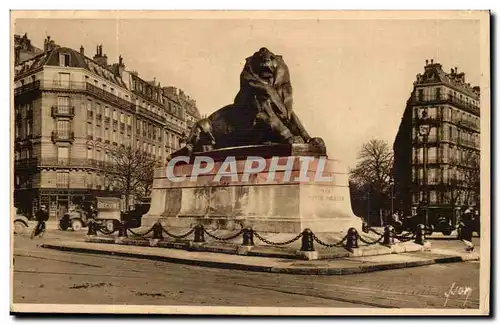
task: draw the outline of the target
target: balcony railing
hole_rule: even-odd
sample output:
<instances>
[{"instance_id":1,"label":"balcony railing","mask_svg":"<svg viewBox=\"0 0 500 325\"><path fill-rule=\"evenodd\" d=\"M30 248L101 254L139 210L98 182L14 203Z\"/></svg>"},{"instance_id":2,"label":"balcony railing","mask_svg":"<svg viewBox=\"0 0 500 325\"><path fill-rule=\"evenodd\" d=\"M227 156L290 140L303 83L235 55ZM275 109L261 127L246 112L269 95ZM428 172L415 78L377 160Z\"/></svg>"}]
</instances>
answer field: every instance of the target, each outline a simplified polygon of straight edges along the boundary
<instances>
[{"instance_id":1,"label":"balcony railing","mask_svg":"<svg viewBox=\"0 0 500 325\"><path fill-rule=\"evenodd\" d=\"M61 106L57 105L59 106L52 106L51 109L51 113L52 117L74 117L74 106Z\"/></svg>"},{"instance_id":2,"label":"balcony railing","mask_svg":"<svg viewBox=\"0 0 500 325\"><path fill-rule=\"evenodd\" d=\"M96 140L97 141L101 142L102 140L102 138L101 137L97 137Z\"/></svg>"},{"instance_id":3,"label":"balcony railing","mask_svg":"<svg viewBox=\"0 0 500 325\"><path fill-rule=\"evenodd\" d=\"M451 95L447 96L443 94L439 96L415 96L410 99L408 103L415 105L421 105L444 104L452 104L452 105L478 115L479 115L480 111L479 106L473 104L460 99Z\"/></svg>"},{"instance_id":4,"label":"balcony railing","mask_svg":"<svg viewBox=\"0 0 500 325\"><path fill-rule=\"evenodd\" d=\"M120 131L123 133L125 129L125 124L124 123L120 123Z\"/></svg>"},{"instance_id":5,"label":"balcony railing","mask_svg":"<svg viewBox=\"0 0 500 325\"><path fill-rule=\"evenodd\" d=\"M139 114L141 114L157 121L164 123L166 122L166 118L150 111L142 107L138 106L137 106Z\"/></svg>"},{"instance_id":6,"label":"balcony railing","mask_svg":"<svg viewBox=\"0 0 500 325\"><path fill-rule=\"evenodd\" d=\"M15 168L31 168L36 166L38 162L38 159L36 158L24 158L26 159L15 160L14 163Z\"/></svg>"},{"instance_id":7,"label":"balcony railing","mask_svg":"<svg viewBox=\"0 0 500 325\"><path fill-rule=\"evenodd\" d=\"M14 95L16 96L29 91L36 90L40 88L40 80L35 80L37 81L32 82L16 88L14 90Z\"/></svg>"},{"instance_id":8,"label":"balcony railing","mask_svg":"<svg viewBox=\"0 0 500 325\"><path fill-rule=\"evenodd\" d=\"M104 120L105 123L108 124L110 123L110 117L105 117Z\"/></svg>"},{"instance_id":9,"label":"balcony railing","mask_svg":"<svg viewBox=\"0 0 500 325\"><path fill-rule=\"evenodd\" d=\"M135 104L127 101L105 90L86 82L65 81L55 80L36 80L36 81L14 89L14 94L16 96L25 92L37 89L75 91L84 91L98 98L125 109L131 112L135 112Z\"/></svg>"},{"instance_id":10,"label":"balcony railing","mask_svg":"<svg viewBox=\"0 0 500 325\"><path fill-rule=\"evenodd\" d=\"M87 118L90 120L94 119L93 118L93 111L87 111Z\"/></svg>"},{"instance_id":11,"label":"balcony railing","mask_svg":"<svg viewBox=\"0 0 500 325\"><path fill-rule=\"evenodd\" d=\"M132 127L129 125L127 125L127 133L131 133L132 131Z\"/></svg>"},{"instance_id":12,"label":"balcony railing","mask_svg":"<svg viewBox=\"0 0 500 325\"><path fill-rule=\"evenodd\" d=\"M465 120L459 120L458 123L461 126L465 127L474 131L478 131L480 130L479 126L476 122Z\"/></svg>"},{"instance_id":13,"label":"balcony railing","mask_svg":"<svg viewBox=\"0 0 500 325\"><path fill-rule=\"evenodd\" d=\"M111 103L128 110L132 112L134 111L135 105L135 104L129 102L113 94L95 86L89 83L85 83L85 88L88 92L101 99L103 99Z\"/></svg>"},{"instance_id":14,"label":"balcony railing","mask_svg":"<svg viewBox=\"0 0 500 325\"><path fill-rule=\"evenodd\" d=\"M118 126L118 124L117 120L113 120L112 125L114 130L115 129L116 130Z\"/></svg>"},{"instance_id":15,"label":"balcony railing","mask_svg":"<svg viewBox=\"0 0 500 325\"><path fill-rule=\"evenodd\" d=\"M55 142L73 142L74 140L74 132L64 132L52 131L52 141Z\"/></svg>"},{"instance_id":16,"label":"balcony railing","mask_svg":"<svg viewBox=\"0 0 500 325\"><path fill-rule=\"evenodd\" d=\"M478 145L475 141L463 139L458 138L460 139L457 139L457 144L462 146L471 147L469 148L479 149L479 143Z\"/></svg>"},{"instance_id":17,"label":"balcony railing","mask_svg":"<svg viewBox=\"0 0 500 325\"><path fill-rule=\"evenodd\" d=\"M108 170L112 170L116 166L112 163L93 159L79 158L67 158L47 157L37 159L34 163L41 167L77 167L96 168Z\"/></svg>"}]
</instances>

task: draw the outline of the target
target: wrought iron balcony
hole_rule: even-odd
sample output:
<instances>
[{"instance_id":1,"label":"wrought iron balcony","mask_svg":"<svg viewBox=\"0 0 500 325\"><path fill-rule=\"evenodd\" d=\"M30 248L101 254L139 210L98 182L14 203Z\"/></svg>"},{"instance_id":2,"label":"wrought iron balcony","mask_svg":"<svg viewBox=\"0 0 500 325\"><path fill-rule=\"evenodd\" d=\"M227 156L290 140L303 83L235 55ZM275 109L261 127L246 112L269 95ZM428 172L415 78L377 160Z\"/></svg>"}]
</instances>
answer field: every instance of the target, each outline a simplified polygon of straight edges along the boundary
<instances>
[{"instance_id":1,"label":"wrought iron balcony","mask_svg":"<svg viewBox=\"0 0 500 325\"><path fill-rule=\"evenodd\" d=\"M26 92L39 89L40 87L40 80L35 80L37 81L32 82L16 88L14 90L14 95L17 96Z\"/></svg>"},{"instance_id":2,"label":"wrought iron balcony","mask_svg":"<svg viewBox=\"0 0 500 325\"><path fill-rule=\"evenodd\" d=\"M164 123L166 122L166 118L162 116L152 112L140 106L137 106L137 111L144 116L148 117L159 122Z\"/></svg>"},{"instance_id":3,"label":"wrought iron balcony","mask_svg":"<svg viewBox=\"0 0 500 325\"><path fill-rule=\"evenodd\" d=\"M456 97L449 95L447 96L443 94L439 96L414 96L409 100L409 104L416 105L426 105L447 104L451 104L456 107L463 109L474 114L478 115L480 114L480 110L479 106L473 104L460 99Z\"/></svg>"},{"instance_id":4,"label":"wrought iron balcony","mask_svg":"<svg viewBox=\"0 0 500 325\"><path fill-rule=\"evenodd\" d=\"M120 130L123 132L125 129L125 124L124 123L120 123Z\"/></svg>"},{"instance_id":5,"label":"wrought iron balcony","mask_svg":"<svg viewBox=\"0 0 500 325\"><path fill-rule=\"evenodd\" d=\"M51 110L51 114L53 118L58 117L70 117L70 118L74 117L74 106L61 106L57 105L59 106L52 106Z\"/></svg>"},{"instance_id":6,"label":"wrought iron balcony","mask_svg":"<svg viewBox=\"0 0 500 325\"><path fill-rule=\"evenodd\" d=\"M73 142L74 140L74 132L64 132L52 131L52 141L55 142Z\"/></svg>"},{"instance_id":7,"label":"wrought iron balcony","mask_svg":"<svg viewBox=\"0 0 500 325\"><path fill-rule=\"evenodd\" d=\"M93 120L93 111L87 111L87 117L89 120Z\"/></svg>"},{"instance_id":8,"label":"wrought iron balcony","mask_svg":"<svg viewBox=\"0 0 500 325\"><path fill-rule=\"evenodd\" d=\"M461 126L471 130L479 132L480 129L478 123L472 121L464 120L459 120L458 123Z\"/></svg>"},{"instance_id":9,"label":"wrought iron balcony","mask_svg":"<svg viewBox=\"0 0 500 325\"><path fill-rule=\"evenodd\" d=\"M133 112L136 105L123 99L113 94L95 86L89 83L85 83L85 89L90 93L95 96L99 98L107 101L112 104L114 104L118 106Z\"/></svg>"}]
</instances>

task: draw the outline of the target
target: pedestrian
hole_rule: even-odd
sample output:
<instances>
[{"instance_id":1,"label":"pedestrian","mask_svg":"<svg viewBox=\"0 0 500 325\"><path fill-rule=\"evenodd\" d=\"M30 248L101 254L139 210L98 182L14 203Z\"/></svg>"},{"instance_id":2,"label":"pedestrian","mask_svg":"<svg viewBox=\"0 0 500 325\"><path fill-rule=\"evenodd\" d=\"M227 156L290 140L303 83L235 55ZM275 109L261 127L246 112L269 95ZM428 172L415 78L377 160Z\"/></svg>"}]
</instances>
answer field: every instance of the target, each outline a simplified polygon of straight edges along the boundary
<instances>
[{"instance_id":1,"label":"pedestrian","mask_svg":"<svg viewBox=\"0 0 500 325\"><path fill-rule=\"evenodd\" d=\"M46 228L46 224L45 223L49 218L49 214L45 205L41 205L39 210L37 211L35 215L37 222L37 224L34 230L33 230L31 238L33 238L38 235L44 232Z\"/></svg>"},{"instance_id":2,"label":"pedestrian","mask_svg":"<svg viewBox=\"0 0 500 325\"><path fill-rule=\"evenodd\" d=\"M472 243L473 221L473 214L471 209L467 208L462 214L461 216L460 223L459 227L461 228L461 239L462 241L466 246L465 250L471 252L474 248L474 244Z\"/></svg>"}]
</instances>

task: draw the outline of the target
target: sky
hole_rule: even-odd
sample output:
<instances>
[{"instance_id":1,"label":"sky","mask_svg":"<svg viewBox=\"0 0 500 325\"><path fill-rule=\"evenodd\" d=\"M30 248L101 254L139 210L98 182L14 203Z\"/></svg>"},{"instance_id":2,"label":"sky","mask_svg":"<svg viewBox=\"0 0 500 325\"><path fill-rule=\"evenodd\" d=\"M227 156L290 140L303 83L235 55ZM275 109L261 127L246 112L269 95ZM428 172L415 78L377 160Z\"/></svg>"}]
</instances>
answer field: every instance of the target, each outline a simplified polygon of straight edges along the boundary
<instances>
[{"instance_id":1,"label":"sky","mask_svg":"<svg viewBox=\"0 0 500 325\"><path fill-rule=\"evenodd\" d=\"M14 29L15 34L27 33L33 45L43 48L43 41L47 34L59 45L78 50L83 44L87 56L92 57L98 44L102 44L109 63L117 62L121 53L127 70L137 71L143 79L160 81L163 86L172 85L182 89L195 100L201 113L208 114L232 102L239 89L239 76L246 58L263 46L282 56L290 70L293 89L294 109L310 134L325 139L329 157L342 160L350 167L355 167L357 154L364 143L374 138L385 140L392 146L408 98L411 92L416 74L423 72L426 58L441 63L447 73L453 66L466 73L466 81L478 86L480 80L480 25L478 20L448 19L444 20L428 19L397 20L369 19L358 20L350 19L226 19L222 20L208 19L16 19Z\"/></svg>"}]
</instances>

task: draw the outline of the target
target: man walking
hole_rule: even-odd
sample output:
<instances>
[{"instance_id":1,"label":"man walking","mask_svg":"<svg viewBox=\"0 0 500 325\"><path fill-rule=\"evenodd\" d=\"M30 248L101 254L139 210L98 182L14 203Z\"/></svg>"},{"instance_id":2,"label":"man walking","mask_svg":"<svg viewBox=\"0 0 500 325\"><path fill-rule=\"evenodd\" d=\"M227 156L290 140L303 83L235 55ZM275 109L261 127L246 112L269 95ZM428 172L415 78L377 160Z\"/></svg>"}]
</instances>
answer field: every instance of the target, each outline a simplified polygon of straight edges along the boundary
<instances>
[{"instance_id":1,"label":"man walking","mask_svg":"<svg viewBox=\"0 0 500 325\"><path fill-rule=\"evenodd\" d=\"M466 246L465 250L470 252L474 250L474 245L472 242L472 237L473 227L472 223L473 219L473 214L471 209L467 208L463 213L461 216L461 221L460 219L459 227L461 228L460 235L461 233L461 238L460 238L464 243Z\"/></svg>"}]
</instances>

